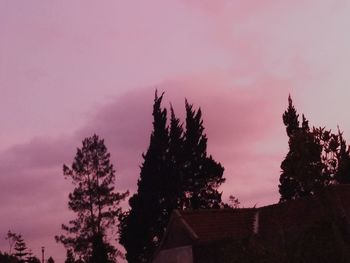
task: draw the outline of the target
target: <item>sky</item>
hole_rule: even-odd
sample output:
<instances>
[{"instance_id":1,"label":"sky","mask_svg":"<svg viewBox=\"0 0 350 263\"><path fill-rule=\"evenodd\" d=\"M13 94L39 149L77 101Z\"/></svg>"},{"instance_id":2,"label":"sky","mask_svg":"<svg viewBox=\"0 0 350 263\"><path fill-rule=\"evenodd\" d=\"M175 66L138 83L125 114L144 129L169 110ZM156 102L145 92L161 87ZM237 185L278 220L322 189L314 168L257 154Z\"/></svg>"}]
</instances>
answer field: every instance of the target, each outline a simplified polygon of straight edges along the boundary
<instances>
[{"instance_id":1,"label":"sky","mask_svg":"<svg viewBox=\"0 0 350 263\"><path fill-rule=\"evenodd\" d=\"M22 235L34 254L40 256L40 246L45 246L47 256L53 256L57 263L63 263L66 250L54 241L54 235L61 233L60 225L75 217L67 208L68 193L73 189L71 182L63 178L62 165L72 163L77 148L83 139L95 133L104 138L116 169L116 190L135 192L143 152L147 151L152 121L151 112L155 88L164 93L163 107L174 106L176 114L183 119L185 97L197 108L201 106L208 143L208 152L225 167L226 182L221 188L225 201L231 194L238 197L244 207L268 205L279 201L278 186L281 162L288 151L288 141L281 117L287 106L287 98L290 93L299 114L304 113L313 126L323 126L335 130L338 124L346 137L350 139L350 122L347 115L350 95L350 38L348 32L350 25L350 2L343 0L267 1L249 0L212 0L87 1L0 0L0 251L8 251L8 244L4 237L9 229Z\"/></svg>"}]
</instances>

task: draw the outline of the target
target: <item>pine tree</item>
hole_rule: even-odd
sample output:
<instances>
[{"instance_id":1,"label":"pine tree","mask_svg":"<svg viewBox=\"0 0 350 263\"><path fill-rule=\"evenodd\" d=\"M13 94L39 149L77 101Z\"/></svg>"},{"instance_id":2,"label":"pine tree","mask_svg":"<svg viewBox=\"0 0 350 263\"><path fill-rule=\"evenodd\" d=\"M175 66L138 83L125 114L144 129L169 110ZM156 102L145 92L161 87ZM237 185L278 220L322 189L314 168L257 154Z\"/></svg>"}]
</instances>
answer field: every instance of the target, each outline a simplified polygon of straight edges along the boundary
<instances>
[{"instance_id":1,"label":"pine tree","mask_svg":"<svg viewBox=\"0 0 350 263\"><path fill-rule=\"evenodd\" d=\"M286 201L299 198L299 197L312 195L320 191L325 186L326 182L325 174L323 172L324 165L321 160L322 150L323 150L319 140L317 138L314 133L310 131L309 125L304 115L302 117L302 125L299 127L298 115L292 103L292 99L289 97L289 105L287 110L283 115L283 119L289 139L289 152L281 164L282 172L280 176L280 180L279 191L281 195L280 202Z\"/></svg>"},{"instance_id":2,"label":"pine tree","mask_svg":"<svg viewBox=\"0 0 350 263\"><path fill-rule=\"evenodd\" d=\"M156 248L159 244L162 233L164 232L162 219L164 211L164 198L162 195L164 189L162 185L163 177L166 172L167 166L166 160L169 141L169 137L167 123L167 110L161 108L161 104L163 97L163 93L159 98L156 91L153 108L153 130L151 135L149 148L143 156L144 161L141 167L140 178L138 181L138 188L137 193L132 196L129 201L130 211L126 213L121 217L120 230L120 242L125 248L127 252L126 257L129 263L136 263L148 262L152 256Z\"/></svg>"},{"instance_id":3,"label":"pine tree","mask_svg":"<svg viewBox=\"0 0 350 263\"><path fill-rule=\"evenodd\" d=\"M121 212L119 204L129 193L114 193L115 171L113 166L110 162L110 156L104 143L96 134L83 140L82 144L82 148L78 148L75 158L71 167L64 165L63 170L66 178L71 178L75 188L73 192L69 194L68 208L77 214L77 218L69 222L69 225L62 225L62 229L67 232L67 235L56 236L56 241L64 244L66 248L71 248L79 255L84 258L86 262L90 261L91 257L97 253L96 249L104 246L105 257L109 261L101 261L98 263L103 263L113 261L118 250L106 241L107 230L111 230L115 225L117 219Z\"/></svg>"},{"instance_id":4,"label":"pine tree","mask_svg":"<svg viewBox=\"0 0 350 263\"><path fill-rule=\"evenodd\" d=\"M47 261L47 263L55 263L54 259L50 256Z\"/></svg>"},{"instance_id":5,"label":"pine tree","mask_svg":"<svg viewBox=\"0 0 350 263\"><path fill-rule=\"evenodd\" d=\"M182 202L185 208L198 209L215 208L219 208L222 203L221 200L221 194L217 189L225 180L223 176L224 168L211 157L213 156L207 156L207 138L204 130L201 110L200 107L197 111L193 109L193 105L191 105L186 101L186 130L184 136L184 150L183 183L183 191L184 193Z\"/></svg>"},{"instance_id":6,"label":"pine tree","mask_svg":"<svg viewBox=\"0 0 350 263\"><path fill-rule=\"evenodd\" d=\"M75 263L75 260L73 252L71 249L68 249L66 253L66 259L64 263Z\"/></svg>"},{"instance_id":7,"label":"pine tree","mask_svg":"<svg viewBox=\"0 0 350 263\"><path fill-rule=\"evenodd\" d=\"M20 262L24 262L24 258L28 255L26 243L25 243L23 238L21 234L20 233L17 237L14 249L15 251L15 256L19 258Z\"/></svg>"},{"instance_id":8,"label":"pine tree","mask_svg":"<svg viewBox=\"0 0 350 263\"><path fill-rule=\"evenodd\" d=\"M105 242L102 235L95 235L92 242L92 254L90 259L89 260L90 263L109 262L111 262L108 257L109 251L111 251L111 245Z\"/></svg>"}]
</instances>

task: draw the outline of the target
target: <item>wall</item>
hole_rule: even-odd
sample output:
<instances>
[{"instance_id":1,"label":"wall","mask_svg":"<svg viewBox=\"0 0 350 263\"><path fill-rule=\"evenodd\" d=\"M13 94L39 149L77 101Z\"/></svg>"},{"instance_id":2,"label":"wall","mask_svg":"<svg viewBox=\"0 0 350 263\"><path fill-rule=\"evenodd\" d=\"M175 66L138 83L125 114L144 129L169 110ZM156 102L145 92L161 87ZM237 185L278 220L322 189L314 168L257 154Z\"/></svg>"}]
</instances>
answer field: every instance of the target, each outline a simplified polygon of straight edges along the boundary
<instances>
[{"instance_id":1,"label":"wall","mask_svg":"<svg viewBox=\"0 0 350 263\"><path fill-rule=\"evenodd\" d=\"M193 263L193 259L192 248L191 246L184 246L186 247L181 247L163 250L160 251L152 262L153 263Z\"/></svg>"}]
</instances>

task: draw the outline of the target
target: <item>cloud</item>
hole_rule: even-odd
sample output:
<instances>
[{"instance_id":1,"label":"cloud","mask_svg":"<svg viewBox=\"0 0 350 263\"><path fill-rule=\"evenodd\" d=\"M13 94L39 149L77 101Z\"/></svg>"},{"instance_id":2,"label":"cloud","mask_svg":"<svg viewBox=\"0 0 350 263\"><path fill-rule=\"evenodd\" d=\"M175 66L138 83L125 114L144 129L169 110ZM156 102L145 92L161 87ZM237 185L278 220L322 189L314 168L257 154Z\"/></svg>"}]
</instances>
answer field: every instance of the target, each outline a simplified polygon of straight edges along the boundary
<instances>
[{"instance_id":1,"label":"cloud","mask_svg":"<svg viewBox=\"0 0 350 263\"><path fill-rule=\"evenodd\" d=\"M175 112L184 122L184 102L186 97L197 108L202 107L205 130L209 138L208 145L209 154L211 154L226 167L226 176L229 182L233 184L237 181L244 181L241 168L242 163L250 161L253 166L244 168L254 177L255 173L264 167L262 157L272 155L275 161L276 155L281 156L288 144L281 145L281 141L286 140L281 115L284 110L288 93L289 81L270 77L258 80L247 86L235 86L234 79L228 74L207 74L203 76L192 76L172 81L166 81L155 86L160 92L165 91L163 106L169 108L170 103L174 106ZM95 132L105 138L118 172L118 182L120 189L126 189L135 190L136 182L139 172L139 166L142 161L141 154L147 150L151 128L152 118L151 113L155 87L151 87L140 90L135 90L117 98L114 102L101 108L85 127L78 132L80 139ZM277 178L276 169L270 170L265 168L267 174L261 178L256 178L259 183L265 177ZM277 186L278 178L274 185L269 184L270 188L267 192ZM240 187L233 187L239 197ZM252 188L259 188L258 184L250 184Z\"/></svg>"},{"instance_id":2,"label":"cloud","mask_svg":"<svg viewBox=\"0 0 350 263\"><path fill-rule=\"evenodd\" d=\"M95 133L104 138L117 171L116 189L122 191L128 189L135 191L143 152L147 150L151 129L152 119L151 115L155 86L128 92L121 96L115 97L109 104L102 106L89 116L86 124L73 134L58 138L38 137L27 143L14 146L1 153L0 176L0 209L7 212L0 219L0 233L5 233L9 229L23 233L28 240L33 240L37 243L47 243L60 253L65 253L54 244L53 236L60 232L60 224L68 221L73 216L67 209L67 196L72 187L69 181L62 179L62 163L71 164L77 147L80 147L82 139ZM289 84L284 80L269 78L258 80L250 86L236 86L233 78L228 73L186 77L173 81L163 82L156 86L159 91L165 91L163 106L168 107L172 103L178 116L184 120L184 101L186 97L196 108L202 107L205 130L208 136L208 152L225 167L226 184L222 187L225 199L230 194L234 194L247 206L255 203L264 204L276 200L278 160L283 152L280 142L284 132L280 119L287 93L281 86ZM258 150L273 145L274 137L277 143L271 151ZM7 245L1 240L1 248ZM265 139L270 145L264 144Z\"/></svg>"},{"instance_id":3,"label":"cloud","mask_svg":"<svg viewBox=\"0 0 350 263\"><path fill-rule=\"evenodd\" d=\"M73 186L62 177L62 163L70 164L83 138L96 133L104 138L117 172L116 188L122 191L126 189L135 190L143 152L147 151L152 121L151 110L155 88L165 92L164 106L174 105L176 113L184 119L184 97L196 107L202 107L205 129L208 136L208 152L225 167L226 182L222 187L225 199L230 194L236 195L245 206L267 204L278 200L277 188L280 162L287 150L287 140L280 116L285 109L287 94L292 92L297 109L302 109L312 124L335 128L337 124L344 128L345 134L350 134L350 126L343 122L347 119L349 69L349 3L345 1L297 1L267 1L193 0L169 1L157 0L135 4L131 2L96 3L89 1L78 1L67 6L58 2L49 4L34 0L30 3L1 3L0 30L3 37L0 47L1 58L0 63L0 119L4 120L0 132L0 210L5 211L0 218L0 235L10 229L23 233L30 246L37 247L36 255L42 244L63 255L62 247L54 243L53 236L60 231L60 224L72 217L67 208L67 195ZM0 249L6 249L5 241L0 238Z\"/></svg>"}]
</instances>

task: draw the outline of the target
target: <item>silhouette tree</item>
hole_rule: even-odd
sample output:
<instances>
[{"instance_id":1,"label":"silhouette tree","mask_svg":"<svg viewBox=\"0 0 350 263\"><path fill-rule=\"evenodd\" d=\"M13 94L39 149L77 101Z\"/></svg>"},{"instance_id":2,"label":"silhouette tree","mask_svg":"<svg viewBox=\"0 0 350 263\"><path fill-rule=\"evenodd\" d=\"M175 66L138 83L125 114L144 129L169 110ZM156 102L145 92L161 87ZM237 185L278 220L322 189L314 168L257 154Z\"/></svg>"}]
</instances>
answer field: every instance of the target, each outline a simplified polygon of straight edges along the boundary
<instances>
[{"instance_id":1,"label":"silhouette tree","mask_svg":"<svg viewBox=\"0 0 350 263\"><path fill-rule=\"evenodd\" d=\"M322 167L322 173L323 185L327 185L334 181L336 172L338 167L337 152L338 154L340 144L339 139L341 138L337 135L331 133L331 130L327 130L323 127L324 128L318 127L320 128L313 128L313 133L317 140L317 142L322 146L321 158L323 166Z\"/></svg>"},{"instance_id":2,"label":"silhouette tree","mask_svg":"<svg viewBox=\"0 0 350 263\"><path fill-rule=\"evenodd\" d=\"M229 198L229 202L228 207L235 209L239 208L240 206L240 202L238 198L232 195L230 195Z\"/></svg>"},{"instance_id":3,"label":"silhouette tree","mask_svg":"<svg viewBox=\"0 0 350 263\"><path fill-rule=\"evenodd\" d=\"M218 207L221 203L221 194L217 190L218 186L224 181L223 174L223 167L214 161L211 156L208 157L206 151L207 139L205 135L200 110L196 111L192 110L192 106L186 102L187 117L186 122L186 132L184 133L180 120L176 116L171 105L170 128L167 124L167 110L160 107L164 95L158 96L156 91L153 108L153 129L148 150L143 156L144 160L141 169L137 192L129 199L130 210L122 215L120 219L120 243L127 249L126 258L129 263L140 262L149 262L165 231L172 210L176 208L180 209L189 208L211 208Z\"/></svg>"},{"instance_id":4,"label":"silhouette tree","mask_svg":"<svg viewBox=\"0 0 350 263\"><path fill-rule=\"evenodd\" d=\"M24 262L24 258L28 255L26 243L25 243L23 238L21 234L20 233L17 237L15 244L14 251L15 249L15 256L18 257L20 262Z\"/></svg>"},{"instance_id":5,"label":"silhouette tree","mask_svg":"<svg viewBox=\"0 0 350 263\"><path fill-rule=\"evenodd\" d=\"M164 202L162 184L164 175L167 171L167 165L166 160L169 141L167 122L167 110L161 108L161 103L164 95L158 96L156 91L153 108L153 130L150 139L150 144L148 150L143 156L144 161L141 167L140 178L138 181L138 191L129 199L130 210L121 217L120 222L120 243L126 248L126 258L129 263L144 262L148 262L160 241L161 234L164 231L162 221Z\"/></svg>"},{"instance_id":6,"label":"silhouette tree","mask_svg":"<svg viewBox=\"0 0 350 263\"><path fill-rule=\"evenodd\" d=\"M26 263L41 263L39 259L33 255L32 251L30 249L29 251L26 259Z\"/></svg>"},{"instance_id":7,"label":"silhouette tree","mask_svg":"<svg viewBox=\"0 0 350 263\"><path fill-rule=\"evenodd\" d=\"M103 246L104 260L108 258L108 261L98 261L101 263L113 261L118 252L116 248L106 241L107 230L112 230L116 224L116 221L121 212L119 204L129 193L114 193L115 172L114 168L110 161L110 156L104 143L96 134L91 137L85 138L82 143L82 148L78 148L71 168L64 164L63 170L66 178L71 178L75 187L74 191L69 194L68 208L77 214L77 218L73 220L69 221L69 225L62 225L62 229L68 234L55 237L57 242L61 242L66 248L71 248L87 262L93 257L101 252Z\"/></svg>"},{"instance_id":8,"label":"silhouette tree","mask_svg":"<svg viewBox=\"0 0 350 263\"><path fill-rule=\"evenodd\" d=\"M285 124L286 128L287 135L289 138L293 136L294 132L295 132L300 129L299 124L299 119L298 121L299 116L293 104L293 102L291 97L289 94L288 101L288 107L286 111L284 113L282 117L283 119L283 123Z\"/></svg>"},{"instance_id":9,"label":"silhouette tree","mask_svg":"<svg viewBox=\"0 0 350 263\"><path fill-rule=\"evenodd\" d=\"M290 95L288 101L289 103L288 108L283 115L283 119L289 139L289 151L281 164L282 174L281 172L280 178L279 191L281 195L280 202L299 198L299 197L312 195L318 192L330 182L330 175L331 171L328 166L326 160L322 160L323 151L328 144L329 139L323 136L323 130L318 130L314 128L313 131L310 131L309 125L304 115L302 115L302 123L300 127L298 116L292 102ZM322 139L324 143L322 146Z\"/></svg>"},{"instance_id":10,"label":"silhouette tree","mask_svg":"<svg viewBox=\"0 0 350 263\"><path fill-rule=\"evenodd\" d=\"M55 262L54 259L50 256L47 261L47 263L54 263Z\"/></svg>"},{"instance_id":11,"label":"silhouette tree","mask_svg":"<svg viewBox=\"0 0 350 263\"><path fill-rule=\"evenodd\" d=\"M9 253L11 256L12 252L12 248L14 244L15 244L18 239L18 235L10 230L8 230L8 232L5 238L7 241L8 239L9 245Z\"/></svg>"},{"instance_id":12,"label":"silhouette tree","mask_svg":"<svg viewBox=\"0 0 350 263\"><path fill-rule=\"evenodd\" d=\"M345 138L344 140L343 135L338 128L338 137L339 149L336 154L337 164L337 169L335 173L335 181L340 184L349 184L350 182L350 150L346 143Z\"/></svg>"},{"instance_id":13,"label":"silhouette tree","mask_svg":"<svg viewBox=\"0 0 350 263\"><path fill-rule=\"evenodd\" d=\"M162 222L163 225L162 228L165 229L173 209L182 209L183 189L182 185L184 176L183 172L184 158L184 134L182 125L179 120L175 115L173 107L171 105L170 109L171 113L170 119L169 136L169 143L166 158L167 171L162 177L162 181L164 201L164 210Z\"/></svg>"},{"instance_id":14,"label":"silhouette tree","mask_svg":"<svg viewBox=\"0 0 350 263\"><path fill-rule=\"evenodd\" d=\"M92 247L92 255L89 261L90 263L101 262L110 262L108 257L109 251L113 251L113 249L110 244L106 243L103 239L103 236L101 235L96 235L93 240Z\"/></svg>"},{"instance_id":15,"label":"silhouette tree","mask_svg":"<svg viewBox=\"0 0 350 263\"><path fill-rule=\"evenodd\" d=\"M65 263L75 263L75 260L74 255L72 249L67 249L66 254L66 258Z\"/></svg>"},{"instance_id":16,"label":"silhouette tree","mask_svg":"<svg viewBox=\"0 0 350 263\"><path fill-rule=\"evenodd\" d=\"M290 95L288 101L288 107L283 116L283 121L286 127L286 131L289 138L289 152L281 164L282 171L280 178L279 191L281 195L280 202L315 194L328 185L337 183L338 184L350 183L350 150L347 145L342 133L338 127L338 134L333 134L331 130L327 130L323 127L315 128L310 129L308 122L304 116L302 116L302 125L300 126L297 113L293 105Z\"/></svg>"},{"instance_id":17,"label":"silhouette tree","mask_svg":"<svg viewBox=\"0 0 350 263\"><path fill-rule=\"evenodd\" d=\"M221 198L221 194L217 189L225 180L223 176L224 168L212 158L212 156L207 157L207 138L204 130L201 110L200 107L197 111L193 109L193 105L191 105L186 101L186 130L184 136L184 143L183 188L184 193L182 202L185 208L198 209L219 208L222 203Z\"/></svg>"}]
</instances>

